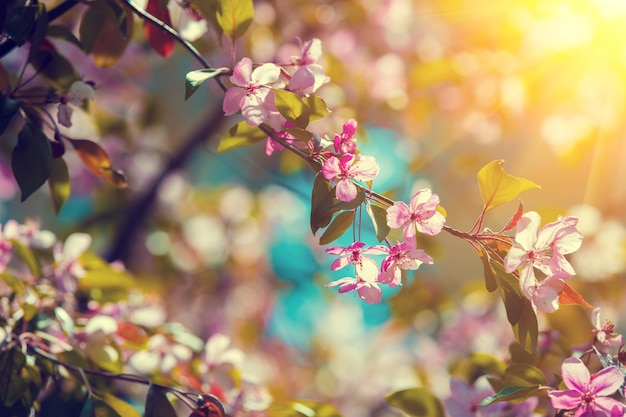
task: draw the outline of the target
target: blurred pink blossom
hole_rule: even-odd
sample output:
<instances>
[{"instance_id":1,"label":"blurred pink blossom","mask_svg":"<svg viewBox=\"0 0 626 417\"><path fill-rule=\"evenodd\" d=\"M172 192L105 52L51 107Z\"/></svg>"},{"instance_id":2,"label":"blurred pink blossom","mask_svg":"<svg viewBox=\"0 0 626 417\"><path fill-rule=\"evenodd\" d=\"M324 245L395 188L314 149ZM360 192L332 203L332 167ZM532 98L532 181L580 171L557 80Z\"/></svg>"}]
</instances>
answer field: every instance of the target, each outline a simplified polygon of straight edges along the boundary
<instances>
[{"instance_id":1,"label":"blurred pink blossom","mask_svg":"<svg viewBox=\"0 0 626 417\"><path fill-rule=\"evenodd\" d=\"M606 319L602 322L600 316L601 312L601 308L597 307L592 311L591 318L591 322L594 327L593 331L598 342L604 346L609 347L616 347L621 346L624 342L622 335L614 332L615 326L610 320Z\"/></svg>"},{"instance_id":2,"label":"blurred pink blossom","mask_svg":"<svg viewBox=\"0 0 626 417\"><path fill-rule=\"evenodd\" d=\"M71 116L73 111L69 104L76 106L82 105L85 100L89 100L94 98L95 94L94 88L88 83L81 81L75 81L66 94L60 96L60 102L58 108L57 119L60 124L66 127L72 127Z\"/></svg>"}]
</instances>

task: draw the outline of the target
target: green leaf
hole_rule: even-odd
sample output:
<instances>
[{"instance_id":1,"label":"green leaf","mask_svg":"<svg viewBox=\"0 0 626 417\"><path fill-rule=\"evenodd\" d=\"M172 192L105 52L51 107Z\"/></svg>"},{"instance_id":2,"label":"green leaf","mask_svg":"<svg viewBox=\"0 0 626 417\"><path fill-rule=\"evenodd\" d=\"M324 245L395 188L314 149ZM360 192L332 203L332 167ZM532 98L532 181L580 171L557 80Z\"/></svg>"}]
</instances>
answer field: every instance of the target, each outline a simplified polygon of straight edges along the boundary
<instances>
[{"instance_id":1,"label":"green leaf","mask_svg":"<svg viewBox=\"0 0 626 417\"><path fill-rule=\"evenodd\" d=\"M296 139L305 143L309 141L313 138L313 134L307 130L295 127L291 127L293 128L288 128L286 129L288 133Z\"/></svg>"},{"instance_id":2,"label":"green leaf","mask_svg":"<svg viewBox=\"0 0 626 417\"><path fill-rule=\"evenodd\" d=\"M358 193L355 199L350 202L346 202L340 201L335 198L335 188L330 188L330 183L325 179L321 173L318 173L315 178L312 193L310 225L313 235L321 228L328 226L331 221L334 214L340 211L344 211L353 210L363 203L365 199L365 190L361 188L358 189Z\"/></svg>"},{"instance_id":3,"label":"green leaf","mask_svg":"<svg viewBox=\"0 0 626 417\"><path fill-rule=\"evenodd\" d=\"M253 0L218 0L218 4L216 16L216 21L231 42L233 42L244 34L252 22L254 15Z\"/></svg>"},{"instance_id":4,"label":"green leaf","mask_svg":"<svg viewBox=\"0 0 626 417\"><path fill-rule=\"evenodd\" d=\"M267 138L267 135L257 127L249 125L246 121L241 121L230 129L226 135L221 139L218 145L218 152L220 153L229 151L241 147L257 143Z\"/></svg>"},{"instance_id":5,"label":"green leaf","mask_svg":"<svg viewBox=\"0 0 626 417\"><path fill-rule=\"evenodd\" d=\"M47 35L50 37L59 39L67 42L72 44L76 46L82 50L84 50L84 46L80 41L69 28L63 25L49 25L47 31Z\"/></svg>"},{"instance_id":6,"label":"green leaf","mask_svg":"<svg viewBox=\"0 0 626 417\"><path fill-rule=\"evenodd\" d=\"M445 417L444 408L438 398L429 391L423 388L411 388L392 393L385 396L387 403L391 406L397 408L412 417Z\"/></svg>"},{"instance_id":7,"label":"green leaf","mask_svg":"<svg viewBox=\"0 0 626 417\"><path fill-rule=\"evenodd\" d=\"M307 96L303 100L307 106L310 116L310 121L318 120L323 118L331 113L326 102L320 97L313 95Z\"/></svg>"},{"instance_id":8,"label":"green leaf","mask_svg":"<svg viewBox=\"0 0 626 417\"><path fill-rule=\"evenodd\" d=\"M329 181L324 178L323 174L320 171L315 177L311 197L311 207L310 224L313 235L321 228L326 227L332 219L333 213L329 211L334 202L334 191L331 187Z\"/></svg>"},{"instance_id":9,"label":"green leaf","mask_svg":"<svg viewBox=\"0 0 626 417\"><path fill-rule=\"evenodd\" d=\"M386 238L390 231L390 229L387 223L386 213L386 209L376 205L370 204L366 204L366 210L373 224L377 239L380 243Z\"/></svg>"},{"instance_id":10,"label":"green leaf","mask_svg":"<svg viewBox=\"0 0 626 417\"><path fill-rule=\"evenodd\" d=\"M79 417L95 417L94 408L94 402L91 395L89 395L85 401L81 410Z\"/></svg>"},{"instance_id":11,"label":"green leaf","mask_svg":"<svg viewBox=\"0 0 626 417\"><path fill-rule=\"evenodd\" d=\"M338 238L353 224L355 213L354 211L344 211L336 216L321 236L319 242L320 245L325 245L332 242Z\"/></svg>"},{"instance_id":12,"label":"green leaf","mask_svg":"<svg viewBox=\"0 0 626 417\"><path fill-rule=\"evenodd\" d=\"M59 92L64 92L68 90L75 81L79 81L80 79L72 64L63 56L54 50L48 49L41 49L30 56L30 63L34 68L43 77L47 84Z\"/></svg>"},{"instance_id":13,"label":"green leaf","mask_svg":"<svg viewBox=\"0 0 626 417\"><path fill-rule=\"evenodd\" d=\"M202 69L189 72L186 74L185 93L185 100L192 96L202 83L207 80L216 77L217 75L229 72L229 68L223 67L218 69L210 68Z\"/></svg>"},{"instance_id":14,"label":"green leaf","mask_svg":"<svg viewBox=\"0 0 626 417\"><path fill-rule=\"evenodd\" d=\"M482 198L484 202L486 212L497 206L517 198L521 192L532 189L541 187L526 179L514 177L504 171L502 167L504 160L494 160L483 167L478 173L477 177Z\"/></svg>"},{"instance_id":15,"label":"green leaf","mask_svg":"<svg viewBox=\"0 0 626 417\"><path fill-rule=\"evenodd\" d=\"M38 259L29 247L26 246L17 239L10 239L11 244L13 253L25 264L29 271L34 277L38 279L43 276L41 266Z\"/></svg>"},{"instance_id":16,"label":"green leaf","mask_svg":"<svg viewBox=\"0 0 626 417\"><path fill-rule=\"evenodd\" d=\"M297 127L304 129L308 126L310 117L310 111L307 105L295 94L289 91L276 89L273 89L276 107L280 114Z\"/></svg>"},{"instance_id":17,"label":"green leaf","mask_svg":"<svg viewBox=\"0 0 626 417\"><path fill-rule=\"evenodd\" d=\"M522 312L518 321L512 326L515 337L519 344L524 347L524 350L532 354L536 354L538 339L538 324L536 314L532 307L532 304L526 299L525 299Z\"/></svg>"},{"instance_id":18,"label":"green leaf","mask_svg":"<svg viewBox=\"0 0 626 417\"><path fill-rule=\"evenodd\" d=\"M505 306L509 323L514 324L518 323L524 308L524 302L526 299L521 292L519 285L519 280L512 274L506 272L503 265L499 262L492 260L490 264L494 271L498 287Z\"/></svg>"},{"instance_id":19,"label":"green leaf","mask_svg":"<svg viewBox=\"0 0 626 417\"><path fill-rule=\"evenodd\" d=\"M535 386L525 387L515 386L507 387L503 389L494 395L487 397L480 402L478 406L487 406L493 403L498 402L506 401L521 400L540 395L544 391L539 384Z\"/></svg>"},{"instance_id":20,"label":"green leaf","mask_svg":"<svg viewBox=\"0 0 626 417\"><path fill-rule=\"evenodd\" d=\"M492 261L488 252L481 246L480 249L480 255L481 261L483 265L483 273L485 281L485 285L488 292L494 292L498 287L494 269L492 268L491 263Z\"/></svg>"},{"instance_id":21,"label":"green leaf","mask_svg":"<svg viewBox=\"0 0 626 417\"><path fill-rule=\"evenodd\" d=\"M35 25L36 18L38 7L35 3L30 5L21 7L15 7L8 12L4 22L4 33L18 46L23 45L28 39Z\"/></svg>"},{"instance_id":22,"label":"green leaf","mask_svg":"<svg viewBox=\"0 0 626 417\"><path fill-rule=\"evenodd\" d=\"M52 154L50 142L41 129L28 122L24 124L22 131L18 135L18 140L12 154L12 168L14 176L21 190L21 200L22 202L41 186L50 176L52 164Z\"/></svg>"},{"instance_id":23,"label":"green leaf","mask_svg":"<svg viewBox=\"0 0 626 417\"><path fill-rule=\"evenodd\" d=\"M21 102L10 98L8 94L0 93L0 135L5 131L8 125L15 115L20 107ZM4 88L4 86L0 86L0 87Z\"/></svg>"},{"instance_id":24,"label":"green leaf","mask_svg":"<svg viewBox=\"0 0 626 417\"><path fill-rule=\"evenodd\" d=\"M22 378L22 371L26 363L26 356L19 348L13 347L0 353L0 402L9 408L20 399L26 388L26 385Z\"/></svg>"},{"instance_id":25,"label":"green leaf","mask_svg":"<svg viewBox=\"0 0 626 417\"><path fill-rule=\"evenodd\" d=\"M70 195L71 188L70 187L69 174L67 165L62 158L57 158L52 160L51 172L48 182L55 212L58 215L64 203Z\"/></svg>"},{"instance_id":26,"label":"green leaf","mask_svg":"<svg viewBox=\"0 0 626 417\"><path fill-rule=\"evenodd\" d=\"M472 384L479 378L484 375L499 376L499 377L504 376L507 367L505 362L491 354L476 352L477 353L472 353L460 359L450 367L451 373L455 378L464 380Z\"/></svg>"},{"instance_id":27,"label":"green leaf","mask_svg":"<svg viewBox=\"0 0 626 417\"><path fill-rule=\"evenodd\" d=\"M163 390L153 385L150 385L146 400L144 417L177 417L177 415L174 408L166 396Z\"/></svg>"}]
</instances>

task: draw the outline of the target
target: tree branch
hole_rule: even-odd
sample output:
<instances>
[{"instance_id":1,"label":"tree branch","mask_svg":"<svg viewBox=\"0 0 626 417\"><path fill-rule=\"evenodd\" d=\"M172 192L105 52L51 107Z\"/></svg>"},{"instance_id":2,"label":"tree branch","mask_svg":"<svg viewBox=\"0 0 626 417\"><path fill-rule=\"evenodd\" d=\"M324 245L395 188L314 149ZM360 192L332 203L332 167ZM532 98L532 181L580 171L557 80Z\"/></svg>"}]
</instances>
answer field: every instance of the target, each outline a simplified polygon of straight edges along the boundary
<instances>
[{"instance_id":1,"label":"tree branch","mask_svg":"<svg viewBox=\"0 0 626 417\"><path fill-rule=\"evenodd\" d=\"M105 258L110 262L117 260L126 260L136 233L140 229L148 215L156 198L158 190L166 178L175 171L183 167L195 149L206 141L208 137L219 129L224 118L222 110L219 106L212 109L211 113L205 117L201 121L183 142L182 146L172 157L167 164L146 190L138 196L125 213L116 234Z\"/></svg>"}]
</instances>

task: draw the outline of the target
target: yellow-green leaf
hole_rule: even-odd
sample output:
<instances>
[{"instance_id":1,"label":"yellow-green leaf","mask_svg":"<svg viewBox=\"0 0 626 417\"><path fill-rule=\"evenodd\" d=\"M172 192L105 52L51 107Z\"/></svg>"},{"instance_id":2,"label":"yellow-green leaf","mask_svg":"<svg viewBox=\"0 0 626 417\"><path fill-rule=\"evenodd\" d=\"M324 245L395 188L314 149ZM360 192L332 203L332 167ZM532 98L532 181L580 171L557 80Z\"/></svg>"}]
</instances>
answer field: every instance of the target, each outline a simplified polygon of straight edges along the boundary
<instances>
[{"instance_id":1,"label":"yellow-green leaf","mask_svg":"<svg viewBox=\"0 0 626 417\"><path fill-rule=\"evenodd\" d=\"M387 403L391 406L399 409L411 417L445 417L444 408L438 398L425 388L411 388L392 393L385 396Z\"/></svg>"},{"instance_id":2,"label":"yellow-green leaf","mask_svg":"<svg viewBox=\"0 0 626 417\"><path fill-rule=\"evenodd\" d=\"M309 110L310 114L310 121L313 121L321 119L330 114L331 112L328 108L327 103L320 97L313 95L311 95L303 99Z\"/></svg>"},{"instance_id":3,"label":"yellow-green leaf","mask_svg":"<svg viewBox=\"0 0 626 417\"><path fill-rule=\"evenodd\" d=\"M276 89L274 90L276 108L282 116L297 127L304 129L309 125L310 111L308 107L300 97L289 91Z\"/></svg>"},{"instance_id":4,"label":"yellow-green leaf","mask_svg":"<svg viewBox=\"0 0 626 417\"><path fill-rule=\"evenodd\" d=\"M109 393L105 393L98 399L93 399L93 412L95 417L112 417L116 416L125 417L141 417L141 415L133 406Z\"/></svg>"},{"instance_id":5,"label":"yellow-green leaf","mask_svg":"<svg viewBox=\"0 0 626 417\"><path fill-rule=\"evenodd\" d=\"M52 166L50 176L48 179L48 183L56 215L60 212L62 206L69 196L71 191L70 187L69 174L67 165L62 158L52 159Z\"/></svg>"},{"instance_id":6,"label":"yellow-green leaf","mask_svg":"<svg viewBox=\"0 0 626 417\"><path fill-rule=\"evenodd\" d=\"M346 212L339 213L333 220L328 227L324 232L320 238L319 243L321 245L325 245L335 240L341 236L352 224L354 220L355 212L353 211L344 211Z\"/></svg>"},{"instance_id":7,"label":"yellow-green leaf","mask_svg":"<svg viewBox=\"0 0 626 417\"><path fill-rule=\"evenodd\" d=\"M487 164L479 171L477 176L481 194L485 207L485 213L497 206L517 198L521 192L531 189L540 188L540 186L526 179L514 177L503 170L503 160L496 160Z\"/></svg>"},{"instance_id":8,"label":"yellow-green leaf","mask_svg":"<svg viewBox=\"0 0 626 417\"><path fill-rule=\"evenodd\" d=\"M250 25L254 16L253 0L218 0L218 5L216 18L219 25L231 42L233 42L242 36Z\"/></svg>"},{"instance_id":9,"label":"yellow-green leaf","mask_svg":"<svg viewBox=\"0 0 626 417\"><path fill-rule=\"evenodd\" d=\"M218 147L218 152L220 153L232 150L241 147L257 143L267 138L267 135L257 127L249 125L246 121L241 121L230 129L226 135L220 140Z\"/></svg>"}]
</instances>

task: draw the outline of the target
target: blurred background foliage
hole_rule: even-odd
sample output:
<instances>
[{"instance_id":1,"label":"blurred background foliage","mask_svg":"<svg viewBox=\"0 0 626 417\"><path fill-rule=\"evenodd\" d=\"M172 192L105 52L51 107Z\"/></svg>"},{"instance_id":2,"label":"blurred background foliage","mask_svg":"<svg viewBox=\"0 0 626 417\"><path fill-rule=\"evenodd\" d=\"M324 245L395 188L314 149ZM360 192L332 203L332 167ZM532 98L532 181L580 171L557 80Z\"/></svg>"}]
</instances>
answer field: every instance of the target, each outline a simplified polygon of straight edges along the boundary
<instances>
[{"instance_id":1,"label":"blurred background foliage","mask_svg":"<svg viewBox=\"0 0 626 417\"><path fill-rule=\"evenodd\" d=\"M167 60L151 51L136 20L135 36L122 57L111 68L99 68L75 46L59 40L54 45L72 61L83 79L95 81L96 95L87 112L76 109L70 136L98 141L128 178L129 188L116 190L88 172L69 149L66 159L70 167L72 194L57 217L45 186L22 204L7 159L19 126L9 126L0 143L0 221L34 219L61 236L80 230L92 234L96 253L122 259L144 292L164 299L171 320L180 321L202 337L222 331L249 354L246 368L266 383L275 397L309 397L333 401L346 416L376 415L387 392L417 385L430 385L436 394L447 396L449 365L469 353L479 351L505 358L512 336L499 302L484 290L481 263L470 246L449 235L423 239L423 246L436 261L407 276L403 287L387 293L381 305L369 305L322 287L331 280L330 261L307 226L313 174L296 156L283 152L266 158L262 144L218 155L216 142L238 119L224 117L219 129L197 140L199 126L221 109L222 91L207 81L194 96L184 102L184 73L199 67L179 45ZM448 0L294 1L255 1L255 21L237 45L237 59L249 55L255 63L285 62L298 51L295 39L321 38L324 49L322 62L332 82L319 91L334 113L310 127L321 135L337 133L349 117L358 120L362 153L376 156L382 171L373 189L406 202L414 189L429 186L440 195L449 226L468 231L482 207L475 174L492 159L504 159L507 171L543 186L522 196L526 210L540 211L546 223L566 214L578 215L585 242L571 260L578 273L573 285L591 303L602 307L624 333L623 281L625 265L626 145L625 139L626 3L618 0ZM539 323L560 332L563 346L584 344L590 339L589 311L567 306ZM233 65L212 31L193 43L214 67ZM499 231L517 208L515 201L489 214L485 225ZM18 47L1 61L9 72L18 72L27 54ZM75 31L82 9L77 7L58 20ZM365 226L369 244L375 244L374 233ZM350 244L349 233L336 243Z\"/></svg>"}]
</instances>

